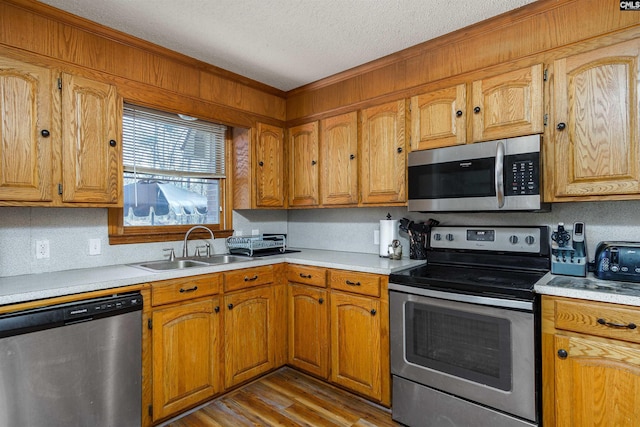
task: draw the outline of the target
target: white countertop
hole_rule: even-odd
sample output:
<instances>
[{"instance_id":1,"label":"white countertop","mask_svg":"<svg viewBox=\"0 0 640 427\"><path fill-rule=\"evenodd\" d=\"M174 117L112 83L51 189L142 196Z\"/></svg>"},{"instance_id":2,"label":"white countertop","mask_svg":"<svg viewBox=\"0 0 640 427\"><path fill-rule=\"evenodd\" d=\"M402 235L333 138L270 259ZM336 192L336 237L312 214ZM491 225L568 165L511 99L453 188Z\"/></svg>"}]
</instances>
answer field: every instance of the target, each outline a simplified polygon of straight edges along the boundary
<instances>
[{"instance_id":1,"label":"white countertop","mask_svg":"<svg viewBox=\"0 0 640 427\"><path fill-rule=\"evenodd\" d=\"M534 288L537 293L541 294L595 301L605 302L628 305L640 307L640 283L621 282L597 279L591 272L585 277L581 277L561 276L547 273L541 280L537 282ZM606 287L610 287L615 291L611 292L600 289L578 289L565 286L572 281L577 281L584 285L596 287L599 286Z\"/></svg>"},{"instance_id":2,"label":"white countertop","mask_svg":"<svg viewBox=\"0 0 640 427\"><path fill-rule=\"evenodd\" d=\"M255 258L250 261L177 270L155 272L128 265L119 265L7 277L0 277L0 305L3 305L112 288L168 279L274 264L284 262L330 268L341 269L387 275L400 270L425 263L425 260L411 260L407 258L396 260L382 258L375 254L354 253L307 249L300 249L301 252Z\"/></svg>"}]
</instances>

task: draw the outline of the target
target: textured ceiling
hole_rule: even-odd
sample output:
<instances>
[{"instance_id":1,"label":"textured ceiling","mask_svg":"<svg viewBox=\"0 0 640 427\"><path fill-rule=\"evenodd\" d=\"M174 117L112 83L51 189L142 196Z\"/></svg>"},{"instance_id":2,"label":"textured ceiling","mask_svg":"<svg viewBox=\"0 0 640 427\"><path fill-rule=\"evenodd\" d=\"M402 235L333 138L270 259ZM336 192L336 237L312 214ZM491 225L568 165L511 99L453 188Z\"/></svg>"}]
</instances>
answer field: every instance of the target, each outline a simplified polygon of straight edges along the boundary
<instances>
[{"instance_id":1,"label":"textured ceiling","mask_svg":"<svg viewBox=\"0 0 640 427\"><path fill-rule=\"evenodd\" d=\"M289 90L357 66L535 1L533 0L230 0L42 0L42 2L219 67L283 90Z\"/></svg>"}]
</instances>

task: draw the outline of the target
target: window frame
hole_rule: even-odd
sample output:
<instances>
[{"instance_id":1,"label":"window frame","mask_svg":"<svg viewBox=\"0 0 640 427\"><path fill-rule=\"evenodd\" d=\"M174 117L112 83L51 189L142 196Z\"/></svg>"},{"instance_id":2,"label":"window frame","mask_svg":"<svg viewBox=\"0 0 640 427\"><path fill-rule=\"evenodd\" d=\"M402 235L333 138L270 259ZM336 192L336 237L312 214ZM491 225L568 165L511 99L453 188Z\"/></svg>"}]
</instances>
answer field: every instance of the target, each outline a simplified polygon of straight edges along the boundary
<instances>
[{"instance_id":1,"label":"window frame","mask_svg":"<svg viewBox=\"0 0 640 427\"><path fill-rule=\"evenodd\" d=\"M124 206L108 208L108 232L110 245L178 241L183 239L186 232L196 224L153 226L124 226ZM222 205L219 224L198 224L210 228L216 238L225 238L233 235L232 216L232 174L230 173L232 165L232 137L233 127L228 125L225 137L225 170L228 171L226 177L221 179L220 192L220 201ZM197 238L210 238L209 233L199 230L194 230L190 237ZM123 185L124 172L120 176L120 204L123 205L124 194ZM217 121L216 120L203 118L203 120ZM166 109L161 111L174 112ZM158 108L152 106L148 108Z\"/></svg>"}]
</instances>

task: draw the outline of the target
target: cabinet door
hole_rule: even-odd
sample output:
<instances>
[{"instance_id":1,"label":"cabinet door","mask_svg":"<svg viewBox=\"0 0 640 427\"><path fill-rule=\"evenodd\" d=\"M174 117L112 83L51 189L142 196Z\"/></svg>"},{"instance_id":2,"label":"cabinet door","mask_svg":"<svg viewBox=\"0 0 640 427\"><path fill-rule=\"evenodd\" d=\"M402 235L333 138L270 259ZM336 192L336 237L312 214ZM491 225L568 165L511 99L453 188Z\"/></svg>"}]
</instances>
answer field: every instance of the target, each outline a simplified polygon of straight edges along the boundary
<instances>
[{"instance_id":1,"label":"cabinet door","mask_svg":"<svg viewBox=\"0 0 640 427\"><path fill-rule=\"evenodd\" d=\"M381 364L383 359L381 352L381 336L380 303L378 299L345 294L338 292L331 292L331 368L330 381L342 385L354 391L379 400L382 396Z\"/></svg>"},{"instance_id":2,"label":"cabinet door","mask_svg":"<svg viewBox=\"0 0 640 427\"><path fill-rule=\"evenodd\" d=\"M411 98L411 122L412 126L411 139L411 150L420 150L464 144L466 140L466 87L464 83L456 86L418 95Z\"/></svg>"},{"instance_id":3,"label":"cabinet door","mask_svg":"<svg viewBox=\"0 0 640 427\"><path fill-rule=\"evenodd\" d=\"M303 285L289 284L289 361L291 365L323 378L327 380L329 369L329 354L328 325L329 305L327 299L327 290Z\"/></svg>"},{"instance_id":4,"label":"cabinet door","mask_svg":"<svg viewBox=\"0 0 640 427\"><path fill-rule=\"evenodd\" d=\"M572 196L589 196L627 194L636 194L640 192L640 183L638 131L638 80L639 76L638 63L640 41L635 40L554 61L554 121L552 130L555 160L555 192L557 197Z\"/></svg>"},{"instance_id":5,"label":"cabinet door","mask_svg":"<svg viewBox=\"0 0 640 427\"><path fill-rule=\"evenodd\" d=\"M255 148L255 163L254 168L255 172L256 198L255 202L257 207L284 207L284 130L280 127L258 123Z\"/></svg>"},{"instance_id":6,"label":"cabinet door","mask_svg":"<svg viewBox=\"0 0 640 427\"><path fill-rule=\"evenodd\" d=\"M0 133L0 201L52 201L51 181L52 177L52 145L59 139L53 117L53 100L55 96L53 85L54 76L52 70L0 57Z\"/></svg>"},{"instance_id":7,"label":"cabinet door","mask_svg":"<svg viewBox=\"0 0 640 427\"><path fill-rule=\"evenodd\" d=\"M153 311L152 315L153 403L153 419L157 420L177 413L212 396L221 390L218 378L218 345L219 316L218 298L194 302Z\"/></svg>"},{"instance_id":8,"label":"cabinet door","mask_svg":"<svg viewBox=\"0 0 640 427\"><path fill-rule=\"evenodd\" d=\"M357 112L354 112L321 120L321 139L320 143L322 172L321 187L322 205L352 205L358 203L358 178L357 139L358 135L357 128Z\"/></svg>"},{"instance_id":9,"label":"cabinet door","mask_svg":"<svg viewBox=\"0 0 640 427\"><path fill-rule=\"evenodd\" d=\"M114 86L84 78L63 73L62 78L62 166L63 202L74 202L113 205L122 205L122 197L120 189L122 178L122 146L121 141L122 103L118 97Z\"/></svg>"},{"instance_id":10,"label":"cabinet door","mask_svg":"<svg viewBox=\"0 0 640 427\"><path fill-rule=\"evenodd\" d=\"M274 321L275 317L273 299L273 291L271 287L263 287L226 295L224 299L225 311L224 323L225 337L225 387L229 388L257 376L274 368Z\"/></svg>"},{"instance_id":11,"label":"cabinet door","mask_svg":"<svg viewBox=\"0 0 640 427\"><path fill-rule=\"evenodd\" d=\"M290 162L289 163L289 206L316 206L319 202L319 170L320 166L318 163L319 154L318 135L318 122L310 123L290 128L288 134Z\"/></svg>"},{"instance_id":12,"label":"cabinet door","mask_svg":"<svg viewBox=\"0 0 640 427\"><path fill-rule=\"evenodd\" d=\"M640 425L640 386L640 349L628 347L620 342L620 345L591 339L556 335L555 340L556 359L555 364L556 425L562 427L577 426L630 427ZM564 360L558 356L559 352L566 352L567 356Z\"/></svg>"},{"instance_id":13,"label":"cabinet door","mask_svg":"<svg viewBox=\"0 0 640 427\"><path fill-rule=\"evenodd\" d=\"M473 122L473 141L482 141L544 132L543 114L543 68L541 63L527 68L513 71L473 82L472 87Z\"/></svg>"},{"instance_id":14,"label":"cabinet door","mask_svg":"<svg viewBox=\"0 0 640 427\"><path fill-rule=\"evenodd\" d=\"M361 172L360 176L361 188L361 202L367 204L402 203L406 202L406 159L405 138L406 102L402 100L362 110Z\"/></svg>"}]
</instances>

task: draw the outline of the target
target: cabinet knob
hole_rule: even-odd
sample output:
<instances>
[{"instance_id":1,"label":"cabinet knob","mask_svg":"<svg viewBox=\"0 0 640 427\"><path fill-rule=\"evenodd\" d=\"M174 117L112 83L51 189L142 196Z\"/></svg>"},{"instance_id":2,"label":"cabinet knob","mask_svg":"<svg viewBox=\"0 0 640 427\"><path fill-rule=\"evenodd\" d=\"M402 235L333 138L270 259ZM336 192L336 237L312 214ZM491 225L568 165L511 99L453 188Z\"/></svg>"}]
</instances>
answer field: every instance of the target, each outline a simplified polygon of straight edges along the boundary
<instances>
[{"instance_id":1,"label":"cabinet knob","mask_svg":"<svg viewBox=\"0 0 640 427\"><path fill-rule=\"evenodd\" d=\"M231 310L232 310L234 306L232 305L234 304L228 304L228 309Z\"/></svg>"},{"instance_id":2,"label":"cabinet knob","mask_svg":"<svg viewBox=\"0 0 640 427\"><path fill-rule=\"evenodd\" d=\"M463 115L463 112L461 110L457 110L456 112L456 116L459 117Z\"/></svg>"},{"instance_id":3,"label":"cabinet knob","mask_svg":"<svg viewBox=\"0 0 640 427\"><path fill-rule=\"evenodd\" d=\"M475 114L476 114L480 113L481 109L479 106L475 106L473 110Z\"/></svg>"},{"instance_id":4,"label":"cabinet knob","mask_svg":"<svg viewBox=\"0 0 640 427\"><path fill-rule=\"evenodd\" d=\"M116 147L117 143L116 141L112 139L112 140L109 141L109 145L112 147Z\"/></svg>"},{"instance_id":5,"label":"cabinet knob","mask_svg":"<svg viewBox=\"0 0 640 427\"><path fill-rule=\"evenodd\" d=\"M403 148L402 147L398 147L397 150L398 153L402 153L403 152Z\"/></svg>"},{"instance_id":6,"label":"cabinet knob","mask_svg":"<svg viewBox=\"0 0 640 427\"><path fill-rule=\"evenodd\" d=\"M219 313L220 309L219 305L218 307L217 305L214 309L215 312L218 313Z\"/></svg>"},{"instance_id":7,"label":"cabinet knob","mask_svg":"<svg viewBox=\"0 0 640 427\"><path fill-rule=\"evenodd\" d=\"M349 155L350 160L351 160L355 159L355 155L354 154L350 154L350 157Z\"/></svg>"},{"instance_id":8,"label":"cabinet knob","mask_svg":"<svg viewBox=\"0 0 640 427\"><path fill-rule=\"evenodd\" d=\"M311 164L312 166L317 164L317 161L313 160L312 159Z\"/></svg>"},{"instance_id":9,"label":"cabinet knob","mask_svg":"<svg viewBox=\"0 0 640 427\"><path fill-rule=\"evenodd\" d=\"M258 165L261 167L264 165L263 161L259 161Z\"/></svg>"},{"instance_id":10,"label":"cabinet knob","mask_svg":"<svg viewBox=\"0 0 640 427\"><path fill-rule=\"evenodd\" d=\"M561 349L557 352L559 358L564 359L566 359L568 356L567 350Z\"/></svg>"},{"instance_id":11,"label":"cabinet knob","mask_svg":"<svg viewBox=\"0 0 640 427\"><path fill-rule=\"evenodd\" d=\"M556 127L557 129L557 130L561 131L565 129L566 128L566 124L563 122L559 122L561 123L558 123Z\"/></svg>"},{"instance_id":12,"label":"cabinet knob","mask_svg":"<svg viewBox=\"0 0 640 427\"><path fill-rule=\"evenodd\" d=\"M323 298L319 298L318 302L320 303L318 304L323 304L324 303L324 299Z\"/></svg>"},{"instance_id":13,"label":"cabinet knob","mask_svg":"<svg viewBox=\"0 0 640 427\"><path fill-rule=\"evenodd\" d=\"M371 309L370 313L371 313L372 316L375 316L377 312L375 309Z\"/></svg>"},{"instance_id":14,"label":"cabinet knob","mask_svg":"<svg viewBox=\"0 0 640 427\"><path fill-rule=\"evenodd\" d=\"M50 132L46 129L42 129L44 130L41 130L41 133L42 137L48 138L50 136Z\"/></svg>"}]
</instances>

